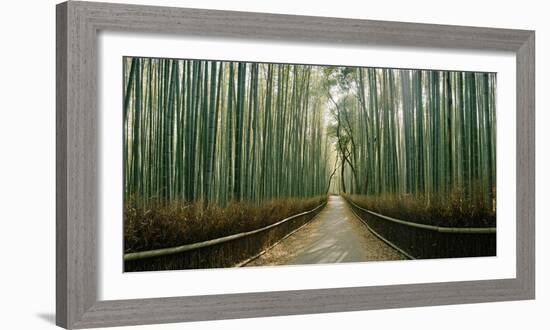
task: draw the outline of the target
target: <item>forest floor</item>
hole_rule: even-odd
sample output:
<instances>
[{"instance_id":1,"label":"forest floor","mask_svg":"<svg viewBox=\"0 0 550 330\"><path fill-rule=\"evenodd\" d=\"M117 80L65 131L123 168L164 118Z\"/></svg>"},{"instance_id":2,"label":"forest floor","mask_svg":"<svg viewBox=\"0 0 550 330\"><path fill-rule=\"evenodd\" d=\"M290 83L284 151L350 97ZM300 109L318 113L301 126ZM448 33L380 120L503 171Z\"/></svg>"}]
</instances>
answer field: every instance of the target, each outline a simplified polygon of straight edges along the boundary
<instances>
[{"instance_id":1,"label":"forest floor","mask_svg":"<svg viewBox=\"0 0 550 330\"><path fill-rule=\"evenodd\" d=\"M406 258L372 234L355 216L343 198L339 196L330 196L326 207L310 222L259 257L251 261L245 266L278 265L314 264L323 263L358 262L381 260L401 260Z\"/></svg>"}]
</instances>

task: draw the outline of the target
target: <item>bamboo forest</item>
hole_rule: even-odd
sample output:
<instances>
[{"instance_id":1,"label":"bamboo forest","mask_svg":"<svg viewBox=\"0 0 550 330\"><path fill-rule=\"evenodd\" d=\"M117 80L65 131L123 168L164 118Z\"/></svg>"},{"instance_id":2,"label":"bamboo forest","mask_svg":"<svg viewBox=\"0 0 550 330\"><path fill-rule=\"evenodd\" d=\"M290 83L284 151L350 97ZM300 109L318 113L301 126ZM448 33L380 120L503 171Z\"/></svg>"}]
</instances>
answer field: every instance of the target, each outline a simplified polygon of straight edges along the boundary
<instances>
[{"instance_id":1,"label":"bamboo forest","mask_svg":"<svg viewBox=\"0 0 550 330\"><path fill-rule=\"evenodd\" d=\"M283 64L130 57L123 57L123 137L124 250L128 260L147 259L154 269L172 269L277 264L403 259L415 253L409 236L427 241L447 239L389 227L398 225L395 221L382 222L382 218L429 226L477 229L481 234L496 227L496 73ZM355 255L355 259L330 259L338 244L318 256L304 253L298 258L299 251L313 251L311 237L317 234L337 238L359 230L382 237L374 247L360 241L344 254ZM187 247L189 256L171 252L161 259L153 260L146 253L174 247ZM453 241L455 245L483 245L484 236L470 241ZM196 258L192 255L194 242L202 244ZM134 264L126 270L148 268ZM485 254L478 248L471 256Z\"/></svg>"}]
</instances>

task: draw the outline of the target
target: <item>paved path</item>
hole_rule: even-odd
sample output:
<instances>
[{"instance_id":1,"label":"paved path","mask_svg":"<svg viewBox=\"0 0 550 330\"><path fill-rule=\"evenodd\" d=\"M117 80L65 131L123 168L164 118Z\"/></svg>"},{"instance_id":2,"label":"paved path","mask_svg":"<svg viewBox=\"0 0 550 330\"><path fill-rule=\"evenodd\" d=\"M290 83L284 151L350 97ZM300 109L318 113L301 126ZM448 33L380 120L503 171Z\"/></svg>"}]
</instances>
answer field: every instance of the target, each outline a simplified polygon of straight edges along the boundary
<instances>
[{"instance_id":1,"label":"paved path","mask_svg":"<svg viewBox=\"0 0 550 330\"><path fill-rule=\"evenodd\" d=\"M339 196L330 196L327 205L313 220L296 232L288 237L259 257L245 266L276 265L288 265L322 263L357 262L377 260L398 260L405 259L402 255L372 234L367 228L353 213L343 198Z\"/></svg>"}]
</instances>

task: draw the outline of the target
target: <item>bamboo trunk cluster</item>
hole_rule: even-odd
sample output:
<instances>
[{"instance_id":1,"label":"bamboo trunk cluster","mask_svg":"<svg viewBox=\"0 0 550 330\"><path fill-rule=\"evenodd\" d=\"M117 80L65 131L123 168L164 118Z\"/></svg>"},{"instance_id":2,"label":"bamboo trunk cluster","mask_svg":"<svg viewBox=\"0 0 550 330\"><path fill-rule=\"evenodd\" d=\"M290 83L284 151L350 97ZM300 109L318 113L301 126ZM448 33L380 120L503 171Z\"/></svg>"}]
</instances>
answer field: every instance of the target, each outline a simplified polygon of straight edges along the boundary
<instances>
[{"instance_id":1,"label":"bamboo trunk cluster","mask_svg":"<svg viewBox=\"0 0 550 330\"><path fill-rule=\"evenodd\" d=\"M331 168L327 164L328 150L321 105L312 91L312 67L308 66L165 59L124 58L124 199L135 198L141 203L152 201L214 204L224 206L231 201L261 201L285 197L307 197L325 194Z\"/></svg>"},{"instance_id":2,"label":"bamboo trunk cluster","mask_svg":"<svg viewBox=\"0 0 550 330\"><path fill-rule=\"evenodd\" d=\"M434 198L444 199L453 194L481 203L485 208L494 207L496 178L496 75L492 73L458 72L361 68L340 72L343 77L336 83L339 99L333 98L337 124L338 155L341 160L340 191L373 196L385 195L404 196L410 195L426 197L428 201Z\"/></svg>"}]
</instances>

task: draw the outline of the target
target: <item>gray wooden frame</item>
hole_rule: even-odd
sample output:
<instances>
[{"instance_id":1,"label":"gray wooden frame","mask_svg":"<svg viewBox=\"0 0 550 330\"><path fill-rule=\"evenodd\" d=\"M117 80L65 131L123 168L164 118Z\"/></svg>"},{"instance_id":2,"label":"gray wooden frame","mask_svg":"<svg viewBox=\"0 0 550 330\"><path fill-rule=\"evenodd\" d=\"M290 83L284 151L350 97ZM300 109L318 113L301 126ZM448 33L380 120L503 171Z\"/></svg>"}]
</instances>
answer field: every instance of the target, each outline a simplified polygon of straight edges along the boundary
<instances>
[{"instance_id":1,"label":"gray wooden frame","mask_svg":"<svg viewBox=\"0 0 550 330\"><path fill-rule=\"evenodd\" d=\"M532 31L329 18L113 4L85 2L70 2L57 5L57 51L56 188L56 236L56 323L62 327L76 328L238 318L451 304L534 299L535 293L535 33ZM99 30L174 34L289 41L302 43L321 42L362 45L369 44L439 48L455 50L491 50L515 52L517 59L517 103L516 107L517 129L517 278L508 279L290 291L108 301L98 301L97 243L98 239L98 188L97 35Z\"/></svg>"}]
</instances>

